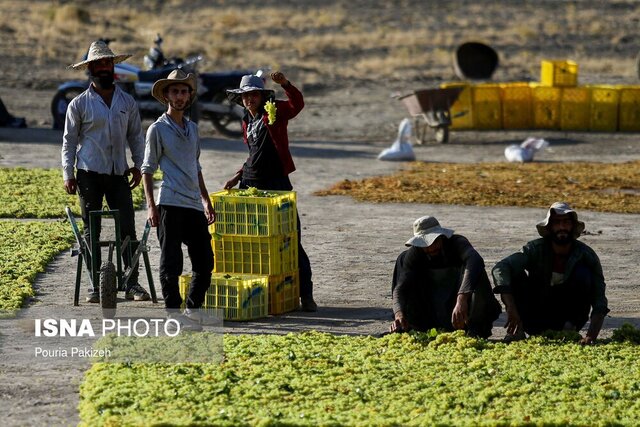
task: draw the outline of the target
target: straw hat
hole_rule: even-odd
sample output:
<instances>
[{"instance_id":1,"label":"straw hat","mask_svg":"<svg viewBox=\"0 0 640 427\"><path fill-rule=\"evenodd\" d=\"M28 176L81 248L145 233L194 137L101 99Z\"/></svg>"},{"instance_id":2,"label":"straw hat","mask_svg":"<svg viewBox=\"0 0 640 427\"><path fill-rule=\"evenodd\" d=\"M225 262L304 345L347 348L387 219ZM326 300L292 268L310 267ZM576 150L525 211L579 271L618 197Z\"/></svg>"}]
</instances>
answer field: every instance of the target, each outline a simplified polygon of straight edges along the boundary
<instances>
[{"instance_id":1,"label":"straw hat","mask_svg":"<svg viewBox=\"0 0 640 427\"><path fill-rule=\"evenodd\" d=\"M122 62L132 56L131 54L122 54L118 55L114 54L104 41L99 40L92 43L87 54L87 59L78 63L70 65L67 67L77 70L83 70L87 68L89 63L95 61L106 58L111 58L115 64Z\"/></svg>"},{"instance_id":2,"label":"straw hat","mask_svg":"<svg viewBox=\"0 0 640 427\"><path fill-rule=\"evenodd\" d=\"M548 211L545 219L537 224L536 228L540 236L544 237L548 236L550 232L547 226L548 226L552 214L560 215L569 214L572 218L575 225L573 231L574 238L578 238L586 228L584 222L578 220L577 212L572 209L567 202L556 202L551 205Z\"/></svg>"},{"instance_id":3,"label":"straw hat","mask_svg":"<svg viewBox=\"0 0 640 427\"><path fill-rule=\"evenodd\" d=\"M164 89L173 84L187 84L191 89L191 95L189 105L194 101L197 95L197 80L195 75L191 73L187 74L182 69L178 68L170 73L166 79L157 80L152 87L152 96L164 105L167 105L167 101L164 95Z\"/></svg>"},{"instance_id":4,"label":"straw hat","mask_svg":"<svg viewBox=\"0 0 640 427\"><path fill-rule=\"evenodd\" d=\"M405 246L427 247L431 246L438 237L442 235L449 239L453 235L454 230L441 227L437 219L431 216L424 216L415 220L413 226L414 232L414 236L405 243Z\"/></svg>"},{"instance_id":5,"label":"straw hat","mask_svg":"<svg viewBox=\"0 0 640 427\"><path fill-rule=\"evenodd\" d=\"M264 81L259 77L255 75L246 75L242 77L242 78L238 89L230 89L226 90L228 99L232 102L243 106L241 95L248 92L255 91L261 91L265 92L268 98L276 93L272 90L265 89L264 85Z\"/></svg>"}]
</instances>

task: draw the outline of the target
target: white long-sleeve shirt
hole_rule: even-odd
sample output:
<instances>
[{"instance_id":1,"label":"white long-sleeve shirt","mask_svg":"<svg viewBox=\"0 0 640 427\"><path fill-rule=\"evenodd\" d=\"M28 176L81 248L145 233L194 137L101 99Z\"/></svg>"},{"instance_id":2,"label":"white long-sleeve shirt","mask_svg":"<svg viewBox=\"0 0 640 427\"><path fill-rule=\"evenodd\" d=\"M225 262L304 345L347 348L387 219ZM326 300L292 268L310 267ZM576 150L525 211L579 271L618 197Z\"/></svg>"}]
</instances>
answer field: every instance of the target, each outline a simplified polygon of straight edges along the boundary
<instances>
[{"instance_id":1,"label":"white long-sleeve shirt","mask_svg":"<svg viewBox=\"0 0 640 427\"><path fill-rule=\"evenodd\" d=\"M91 86L71 101L67 109L61 154L64 181L74 178L74 168L105 174L124 175L129 168L127 161L126 146L131 152L131 157L136 168L141 169L144 153L144 143L138 107L133 97L116 86L110 109L99 94Z\"/></svg>"}]
</instances>

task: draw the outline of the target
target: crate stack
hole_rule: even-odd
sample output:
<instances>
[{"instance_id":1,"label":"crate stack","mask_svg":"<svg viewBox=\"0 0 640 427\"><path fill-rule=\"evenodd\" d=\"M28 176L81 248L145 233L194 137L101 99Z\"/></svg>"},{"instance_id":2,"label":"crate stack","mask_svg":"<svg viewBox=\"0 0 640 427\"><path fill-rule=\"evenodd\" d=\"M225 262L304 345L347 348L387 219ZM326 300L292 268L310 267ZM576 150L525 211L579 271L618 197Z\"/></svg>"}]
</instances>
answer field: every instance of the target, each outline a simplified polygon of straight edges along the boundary
<instances>
[{"instance_id":1,"label":"crate stack","mask_svg":"<svg viewBox=\"0 0 640 427\"><path fill-rule=\"evenodd\" d=\"M296 193L283 191L245 191L232 189L209 194L216 213L216 222L210 226L214 256L214 273L233 276L242 275L258 275L267 277L268 285L268 314L279 314L296 310L299 306L298 237L296 207Z\"/></svg>"},{"instance_id":2,"label":"crate stack","mask_svg":"<svg viewBox=\"0 0 640 427\"><path fill-rule=\"evenodd\" d=\"M463 87L463 91L450 109L452 120L451 128L456 130L475 129L534 129L590 131L610 132L617 131L640 131L640 86L618 85L578 85L578 63L566 60L542 60L540 82L522 82L470 84L462 82L441 84L441 88Z\"/></svg>"},{"instance_id":3,"label":"crate stack","mask_svg":"<svg viewBox=\"0 0 640 427\"><path fill-rule=\"evenodd\" d=\"M296 193L280 191L239 190L233 189L211 193L210 197L216 213L216 222L209 227L214 255L214 270L210 287L206 295L202 308L214 315L214 310L223 309L225 320L248 320L265 317L269 314L280 314L297 309L299 304L298 241L297 232ZM181 297L186 301L191 275L182 275L179 282Z\"/></svg>"}]
</instances>

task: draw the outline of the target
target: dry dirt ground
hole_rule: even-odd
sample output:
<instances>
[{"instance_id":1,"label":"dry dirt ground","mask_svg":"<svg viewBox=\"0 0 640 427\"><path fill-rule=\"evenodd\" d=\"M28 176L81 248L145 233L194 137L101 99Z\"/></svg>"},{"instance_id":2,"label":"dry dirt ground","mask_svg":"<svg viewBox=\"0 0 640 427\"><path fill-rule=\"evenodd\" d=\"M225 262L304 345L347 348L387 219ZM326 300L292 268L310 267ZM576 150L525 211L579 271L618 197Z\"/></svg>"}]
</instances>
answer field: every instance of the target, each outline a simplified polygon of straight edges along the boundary
<instances>
[{"instance_id":1,"label":"dry dirt ground","mask_svg":"<svg viewBox=\"0 0 640 427\"><path fill-rule=\"evenodd\" d=\"M227 332L276 333L313 329L344 334L377 334L386 330L391 318L390 280L395 259L411 232L411 224L415 218L428 214L436 216L443 224L468 237L483 256L488 270L499 260L537 236L534 224L545 216L544 208L494 208L416 204L380 204L358 203L347 197L317 197L312 193L344 178L353 179L394 172L404 164L376 161L377 154L395 139L398 123L408 114L401 104L390 97L391 92L402 87L396 80L392 88L383 81L365 79L316 89L310 84L305 91L307 106L300 116L291 123L292 152L298 169L291 177L299 199L303 241L313 266L315 297L320 307L317 313L294 313L253 322L224 324ZM477 162L502 160L505 146L532 135L550 140L551 148L537 155L537 162L592 161L614 162L640 159L640 135L612 133L520 132L468 132L452 132L450 144L415 146L418 161L437 162ZM2 425L68 425L77 423L78 385L88 365L48 365L14 366L0 360L0 411L3 415ZM587 234L581 238L601 255L611 312L607 318L602 336L609 336L612 329L627 321L640 327L640 305L637 256L640 246L639 215L578 212L587 225ZM24 79L14 68L9 85L0 85L0 96L13 114L27 117L29 129L16 130L0 128L0 167L59 167L61 132L50 130L49 104L55 84L32 84L33 71L26 71ZM220 138L208 123L202 123L203 149L201 160L208 189L215 192L246 158L246 148L239 141ZM58 256L36 280L37 295L30 305L58 307L71 305L77 260L66 253ZM612 2L611 9L601 13L631 13L638 9L629 2ZM156 284L159 256L157 238L150 238L152 267ZM636 84L634 72L616 76L617 81ZM504 320L502 316L494 326L494 338L502 337ZM434 84L451 75L432 75L420 84ZM146 211L139 211L136 218L139 231L143 226ZM492 11L488 9L486 16L477 18L490 24ZM634 39L620 42L625 50ZM606 75L590 77L608 82ZM404 89L416 88L417 80ZM86 312L96 309L82 304ZM122 301L122 308L135 303ZM574 2L578 11L584 2ZM518 78L517 74L502 76ZM555 46L561 54L564 48Z\"/></svg>"}]
</instances>

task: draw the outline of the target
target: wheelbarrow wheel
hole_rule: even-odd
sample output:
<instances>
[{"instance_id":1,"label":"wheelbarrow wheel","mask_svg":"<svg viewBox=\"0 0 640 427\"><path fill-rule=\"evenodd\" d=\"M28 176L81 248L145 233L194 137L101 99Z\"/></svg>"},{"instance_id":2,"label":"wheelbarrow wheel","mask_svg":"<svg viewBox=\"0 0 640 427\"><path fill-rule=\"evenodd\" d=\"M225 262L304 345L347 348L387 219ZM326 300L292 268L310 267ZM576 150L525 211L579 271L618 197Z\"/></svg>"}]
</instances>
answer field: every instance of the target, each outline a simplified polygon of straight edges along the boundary
<instances>
[{"instance_id":1,"label":"wheelbarrow wheel","mask_svg":"<svg viewBox=\"0 0 640 427\"><path fill-rule=\"evenodd\" d=\"M109 261L103 263L100 269L100 300L104 319L105 318L113 318L115 315L117 303L117 292L116 273L116 269L113 263Z\"/></svg>"},{"instance_id":2,"label":"wheelbarrow wheel","mask_svg":"<svg viewBox=\"0 0 640 427\"><path fill-rule=\"evenodd\" d=\"M449 130L447 126L440 126L435 128L435 139L438 143L445 144L448 142L449 136Z\"/></svg>"}]
</instances>

